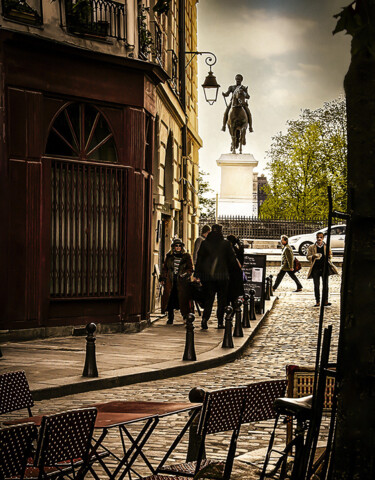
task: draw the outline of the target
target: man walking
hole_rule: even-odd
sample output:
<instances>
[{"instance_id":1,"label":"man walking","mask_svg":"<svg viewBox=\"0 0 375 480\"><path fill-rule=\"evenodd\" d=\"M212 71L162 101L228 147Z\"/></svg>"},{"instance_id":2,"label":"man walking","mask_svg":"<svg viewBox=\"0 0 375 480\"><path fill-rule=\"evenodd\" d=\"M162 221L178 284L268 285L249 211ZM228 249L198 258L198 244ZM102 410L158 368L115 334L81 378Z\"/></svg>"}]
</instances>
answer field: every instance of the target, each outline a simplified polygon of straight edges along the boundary
<instances>
[{"instance_id":1,"label":"man walking","mask_svg":"<svg viewBox=\"0 0 375 480\"><path fill-rule=\"evenodd\" d=\"M211 229L209 225L204 225L201 232L201 236L197 238L194 244L193 257L193 261L194 265L196 265L198 256L198 252L200 247L202 243L207 237L208 234L210 233Z\"/></svg>"},{"instance_id":2,"label":"man walking","mask_svg":"<svg viewBox=\"0 0 375 480\"><path fill-rule=\"evenodd\" d=\"M228 303L228 290L230 274L235 268L239 269L235 254L230 242L224 239L221 225L214 224L211 231L207 236L206 240L202 242L199 251L195 271L195 276L197 280L202 282L204 293L204 310L202 318L202 329L206 330L208 327L207 323L211 315L216 293L218 305L217 310L218 328L224 328L224 310Z\"/></svg>"},{"instance_id":3,"label":"man walking","mask_svg":"<svg viewBox=\"0 0 375 480\"><path fill-rule=\"evenodd\" d=\"M302 291L302 285L296 275L294 271L294 255L292 249L288 243L288 238L286 235L282 235L281 238L282 249L281 268L278 274L274 285L272 290L276 290L287 272L289 275L296 284L296 288L295 292L299 292Z\"/></svg>"},{"instance_id":4,"label":"man walking","mask_svg":"<svg viewBox=\"0 0 375 480\"><path fill-rule=\"evenodd\" d=\"M321 232L317 232L316 237L316 243L312 245L308 248L307 257L311 265L307 277L309 279L313 278L314 284L314 291L316 302L315 307L320 307L320 278L322 278L323 287L324 289L323 274L325 259L327 252L325 241L323 241L325 235ZM330 250L328 253L328 275L338 274L336 267L331 263L332 253ZM327 284L327 290L325 298L325 306L332 305L328 301L328 281Z\"/></svg>"}]
</instances>

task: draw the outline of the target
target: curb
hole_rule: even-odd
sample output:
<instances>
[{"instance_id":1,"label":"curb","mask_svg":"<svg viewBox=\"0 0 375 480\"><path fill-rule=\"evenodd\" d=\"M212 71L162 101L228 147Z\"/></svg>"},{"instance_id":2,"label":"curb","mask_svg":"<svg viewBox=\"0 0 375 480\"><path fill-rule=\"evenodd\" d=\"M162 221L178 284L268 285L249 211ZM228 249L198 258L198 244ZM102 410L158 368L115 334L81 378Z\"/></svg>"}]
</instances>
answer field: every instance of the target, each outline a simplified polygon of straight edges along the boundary
<instances>
[{"instance_id":1,"label":"curb","mask_svg":"<svg viewBox=\"0 0 375 480\"><path fill-rule=\"evenodd\" d=\"M98 390L123 386L179 376L215 367L234 360L239 357L252 340L263 322L267 318L279 298L275 296L267 302L264 314L257 321L252 321L254 325L248 335L240 338L233 338L235 346L232 350L224 349L219 345L208 352L203 353L200 360L192 361L180 361L174 360L170 362L164 362L159 365L140 367L134 368L132 373L127 369L115 370L113 375L106 377L96 378L70 377L75 380L67 383L50 387L35 389L31 390L34 401L38 401Z\"/></svg>"}]
</instances>

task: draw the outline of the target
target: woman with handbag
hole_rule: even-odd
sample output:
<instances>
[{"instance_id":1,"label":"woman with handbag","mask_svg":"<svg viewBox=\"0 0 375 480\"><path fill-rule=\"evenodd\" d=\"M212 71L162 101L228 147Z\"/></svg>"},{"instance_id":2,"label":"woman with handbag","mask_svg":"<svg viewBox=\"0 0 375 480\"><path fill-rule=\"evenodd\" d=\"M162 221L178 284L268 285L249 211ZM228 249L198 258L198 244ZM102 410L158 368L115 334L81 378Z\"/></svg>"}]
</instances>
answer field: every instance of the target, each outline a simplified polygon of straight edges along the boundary
<instances>
[{"instance_id":1,"label":"woman with handbag","mask_svg":"<svg viewBox=\"0 0 375 480\"><path fill-rule=\"evenodd\" d=\"M165 259L160 277L160 281L164 288L161 303L161 309L162 313L168 312L168 319L167 324L173 324L174 318L174 310L179 309L184 319L190 313L194 312L193 302L190 293L190 279L193 272L193 265L191 255L185 251L183 241L178 238L172 241L171 249L167 254Z\"/></svg>"},{"instance_id":2,"label":"woman with handbag","mask_svg":"<svg viewBox=\"0 0 375 480\"><path fill-rule=\"evenodd\" d=\"M287 272L289 275L296 284L296 288L295 292L299 292L302 291L303 287L301 283L297 277L294 270L294 255L292 249L288 243L288 237L285 235L281 235L281 243L283 247L282 249L281 268L276 278L273 288L274 292L276 290Z\"/></svg>"}]
</instances>

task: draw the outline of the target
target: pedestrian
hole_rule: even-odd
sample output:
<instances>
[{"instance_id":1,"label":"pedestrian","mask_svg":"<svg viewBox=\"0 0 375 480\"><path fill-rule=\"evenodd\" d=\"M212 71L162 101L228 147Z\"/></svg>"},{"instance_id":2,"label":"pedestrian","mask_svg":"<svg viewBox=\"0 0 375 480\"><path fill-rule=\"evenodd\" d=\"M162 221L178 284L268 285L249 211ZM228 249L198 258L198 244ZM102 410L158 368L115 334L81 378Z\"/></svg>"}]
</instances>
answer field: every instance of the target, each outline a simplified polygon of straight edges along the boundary
<instances>
[{"instance_id":1,"label":"pedestrian","mask_svg":"<svg viewBox=\"0 0 375 480\"><path fill-rule=\"evenodd\" d=\"M242 243L239 238L232 235L228 235L227 239L231 244L236 257L237 263L238 265L233 267L230 272L230 276L228 293L228 297L229 303L233 306L238 297L243 297L244 293L244 274L242 269L244 262L244 247Z\"/></svg>"},{"instance_id":2,"label":"pedestrian","mask_svg":"<svg viewBox=\"0 0 375 480\"><path fill-rule=\"evenodd\" d=\"M197 262L195 270L195 277L202 282L204 295L204 308L201 326L204 330L208 328L207 324L212 312L215 296L217 293L217 312L218 328L224 328L224 310L228 303L228 290L230 275L231 271L238 266L237 260L230 242L224 239L221 225L214 224L205 241L202 242L198 254Z\"/></svg>"},{"instance_id":3,"label":"pedestrian","mask_svg":"<svg viewBox=\"0 0 375 480\"><path fill-rule=\"evenodd\" d=\"M323 287L324 289L323 274L325 259L327 252L327 247L324 241L324 232L317 232L316 237L316 243L312 245L308 248L307 257L311 265L307 277L309 279L313 278L314 284L314 291L316 303L315 302L315 307L320 307L320 278L322 279ZM338 274L338 271L331 261L333 252L329 251L328 256L328 275ZM327 289L325 297L325 306L332 305L328 301L328 281L327 284Z\"/></svg>"},{"instance_id":4,"label":"pedestrian","mask_svg":"<svg viewBox=\"0 0 375 480\"><path fill-rule=\"evenodd\" d=\"M168 317L167 324L173 324L174 318L174 310L180 310L184 320L188 314L194 312L193 302L190 295L190 279L193 272L193 267L191 255L184 250L184 243L178 238L173 240L170 251L167 254L163 266L160 281L164 288L161 303L161 309L162 313L168 312Z\"/></svg>"},{"instance_id":5,"label":"pedestrian","mask_svg":"<svg viewBox=\"0 0 375 480\"><path fill-rule=\"evenodd\" d=\"M236 237L233 235L227 235L227 240L231 243L235 253L237 260L238 260L241 267L242 269L244 262L244 246L238 237Z\"/></svg>"},{"instance_id":6,"label":"pedestrian","mask_svg":"<svg viewBox=\"0 0 375 480\"><path fill-rule=\"evenodd\" d=\"M276 278L273 288L274 292L276 290L287 272L289 275L296 284L296 288L295 292L300 292L303 288L301 283L297 277L294 271L294 255L292 249L288 243L288 238L285 234L281 236L282 251L281 264L281 268Z\"/></svg>"},{"instance_id":7,"label":"pedestrian","mask_svg":"<svg viewBox=\"0 0 375 480\"><path fill-rule=\"evenodd\" d=\"M194 265L196 265L198 254L199 249L203 241L204 241L211 230L210 226L205 224L202 228L201 232L201 236L200 236L195 240L193 252L193 261Z\"/></svg>"}]
</instances>

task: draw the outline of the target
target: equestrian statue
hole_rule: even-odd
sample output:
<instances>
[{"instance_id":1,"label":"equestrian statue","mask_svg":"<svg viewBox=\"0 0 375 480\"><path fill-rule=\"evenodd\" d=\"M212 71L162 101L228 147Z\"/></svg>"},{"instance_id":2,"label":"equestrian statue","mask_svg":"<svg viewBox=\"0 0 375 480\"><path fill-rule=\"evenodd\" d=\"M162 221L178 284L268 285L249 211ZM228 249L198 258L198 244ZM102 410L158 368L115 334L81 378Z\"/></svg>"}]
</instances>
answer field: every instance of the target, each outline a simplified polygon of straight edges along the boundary
<instances>
[{"instance_id":1,"label":"equestrian statue","mask_svg":"<svg viewBox=\"0 0 375 480\"><path fill-rule=\"evenodd\" d=\"M242 145L246 145L246 129L249 128L249 132L253 132L252 123L252 116L249 109L247 101L250 97L248 93L248 87L242 86L243 77L240 73L235 76L236 85L229 86L228 91L222 94L224 97L228 97L231 92L232 96L224 114L222 131L226 131L226 126L227 124L232 141L231 146L231 153L236 153L236 149L240 148L238 153L242 154Z\"/></svg>"}]
</instances>

